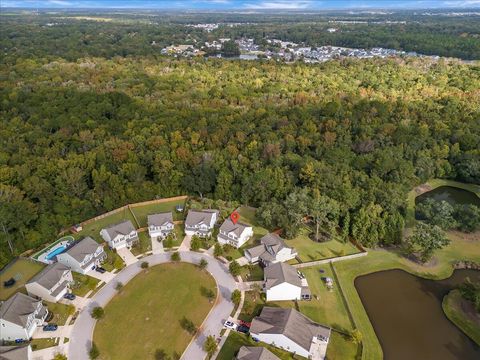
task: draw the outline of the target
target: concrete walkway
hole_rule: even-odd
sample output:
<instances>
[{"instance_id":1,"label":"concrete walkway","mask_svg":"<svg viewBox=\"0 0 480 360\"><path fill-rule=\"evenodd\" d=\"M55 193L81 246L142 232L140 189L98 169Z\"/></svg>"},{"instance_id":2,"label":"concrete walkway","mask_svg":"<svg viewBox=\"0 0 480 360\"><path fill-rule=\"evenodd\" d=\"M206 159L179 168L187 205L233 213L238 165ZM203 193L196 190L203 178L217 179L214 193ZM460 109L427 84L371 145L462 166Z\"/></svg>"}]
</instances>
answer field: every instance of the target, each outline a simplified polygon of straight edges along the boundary
<instances>
[{"instance_id":1,"label":"concrete walkway","mask_svg":"<svg viewBox=\"0 0 480 360\"><path fill-rule=\"evenodd\" d=\"M179 248L178 251L190 251L190 245L192 236L186 235Z\"/></svg>"},{"instance_id":2,"label":"concrete walkway","mask_svg":"<svg viewBox=\"0 0 480 360\"><path fill-rule=\"evenodd\" d=\"M112 280L115 276L116 275L110 272L100 273L94 270L87 272L86 275L87 275L95 278L106 283L107 283Z\"/></svg>"},{"instance_id":3,"label":"concrete walkway","mask_svg":"<svg viewBox=\"0 0 480 360\"><path fill-rule=\"evenodd\" d=\"M183 360L201 360L205 358L206 354L203 350L203 344L207 336L212 335L218 337L223 326L224 321L228 318L233 309L234 305L231 301L231 293L237 288L237 284L228 271L227 267L209 255L187 251L183 251L181 254L182 261L198 264L201 259L206 259L209 263L207 269L212 275L216 281L219 292L218 300L204 321L198 334L188 346L182 356ZM93 335L95 325L95 321L90 315L91 310L97 306L106 306L111 299L116 295L115 284L119 281L125 284L127 283L143 270L140 267L139 262L129 265L117 274L113 280L108 283L92 297L79 314L74 325L70 335L70 341L68 344L68 358L77 360L87 360ZM170 253L149 255L141 260L150 262L150 266L170 262ZM126 341L129 339L122 339Z\"/></svg>"},{"instance_id":4,"label":"concrete walkway","mask_svg":"<svg viewBox=\"0 0 480 360\"><path fill-rule=\"evenodd\" d=\"M244 256L242 257L241 257L236 260L237 262L240 266L244 266L249 264L249 262L245 256Z\"/></svg>"},{"instance_id":5,"label":"concrete walkway","mask_svg":"<svg viewBox=\"0 0 480 360\"><path fill-rule=\"evenodd\" d=\"M159 241L155 239L151 239L152 251L153 254L160 254L165 252L164 249L163 245L163 241Z\"/></svg>"},{"instance_id":6,"label":"concrete walkway","mask_svg":"<svg viewBox=\"0 0 480 360\"><path fill-rule=\"evenodd\" d=\"M126 265L127 266L128 266L137 262L137 259L131 252L128 248L124 247L124 248L117 249L117 254L122 258Z\"/></svg>"}]
</instances>

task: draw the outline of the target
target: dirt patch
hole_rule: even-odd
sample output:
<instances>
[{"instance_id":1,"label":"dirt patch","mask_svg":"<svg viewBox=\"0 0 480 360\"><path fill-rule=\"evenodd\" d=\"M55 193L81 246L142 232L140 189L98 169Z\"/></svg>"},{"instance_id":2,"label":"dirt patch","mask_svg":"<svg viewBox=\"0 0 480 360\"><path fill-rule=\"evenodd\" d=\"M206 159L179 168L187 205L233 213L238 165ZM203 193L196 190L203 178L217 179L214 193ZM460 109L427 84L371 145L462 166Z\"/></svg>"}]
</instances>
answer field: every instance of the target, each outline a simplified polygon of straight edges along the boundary
<instances>
[{"instance_id":1,"label":"dirt patch","mask_svg":"<svg viewBox=\"0 0 480 360\"><path fill-rule=\"evenodd\" d=\"M420 254L415 253L407 256L406 258L416 264L423 267L430 268L434 267L438 265L438 260L435 256L431 258L428 262L424 263L420 260Z\"/></svg>"},{"instance_id":2,"label":"dirt patch","mask_svg":"<svg viewBox=\"0 0 480 360\"><path fill-rule=\"evenodd\" d=\"M480 314L475 308L474 304L471 302L463 298L460 298L460 307L462 311L463 311L467 318L480 327Z\"/></svg>"},{"instance_id":3,"label":"dirt patch","mask_svg":"<svg viewBox=\"0 0 480 360\"><path fill-rule=\"evenodd\" d=\"M417 196L430 191L434 188L428 184L424 184L417 186L414 190Z\"/></svg>"},{"instance_id":4,"label":"dirt patch","mask_svg":"<svg viewBox=\"0 0 480 360\"><path fill-rule=\"evenodd\" d=\"M449 235L455 239L458 239L471 242L476 241L480 242L480 231L478 231L471 233L467 233L456 230L452 230L448 231L448 235Z\"/></svg>"}]
</instances>

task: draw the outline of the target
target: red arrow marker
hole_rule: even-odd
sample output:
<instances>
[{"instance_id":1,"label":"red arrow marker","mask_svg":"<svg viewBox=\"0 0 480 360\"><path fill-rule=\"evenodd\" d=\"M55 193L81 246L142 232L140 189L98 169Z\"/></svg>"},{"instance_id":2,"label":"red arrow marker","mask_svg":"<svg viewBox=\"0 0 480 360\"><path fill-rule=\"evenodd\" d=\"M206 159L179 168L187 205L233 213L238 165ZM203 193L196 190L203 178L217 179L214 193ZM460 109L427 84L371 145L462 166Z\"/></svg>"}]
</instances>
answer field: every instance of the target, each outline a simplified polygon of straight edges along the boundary
<instances>
[{"instance_id":1,"label":"red arrow marker","mask_svg":"<svg viewBox=\"0 0 480 360\"><path fill-rule=\"evenodd\" d=\"M235 211L230 215L230 217L231 221L235 224L237 223L240 217L239 213Z\"/></svg>"}]
</instances>

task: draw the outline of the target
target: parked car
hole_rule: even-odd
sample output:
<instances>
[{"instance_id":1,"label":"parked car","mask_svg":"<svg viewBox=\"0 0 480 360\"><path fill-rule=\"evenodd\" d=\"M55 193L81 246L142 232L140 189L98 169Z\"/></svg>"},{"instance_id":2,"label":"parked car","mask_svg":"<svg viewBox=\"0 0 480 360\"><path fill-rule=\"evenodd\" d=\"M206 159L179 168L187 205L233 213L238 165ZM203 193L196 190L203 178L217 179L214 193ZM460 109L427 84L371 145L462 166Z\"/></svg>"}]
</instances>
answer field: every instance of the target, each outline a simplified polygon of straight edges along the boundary
<instances>
[{"instance_id":1,"label":"parked car","mask_svg":"<svg viewBox=\"0 0 480 360\"><path fill-rule=\"evenodd\" d=\"M105 271L107 270L102 267L98 266L95 268L95 272L96 271L103 274L103 273L107 272Z\"/></svg>"},{"instance_id":2,"label":"parked car","mask_svg":"<svg viewBox=\"0 0 480 360\"><path fill-rule=\"evenodd\" d=\"M241 326L238 326L236 330L239 332L246 334L250 333L249 332L249 327L243 325L239 325Z\"/></svg>"},{"instance_id":3,"label":"parked car","mask_svg":"<svg viewBox=\"0 0 480 360\"><path fill-rule=\"evenodd\" d=\"M239 324L245 326L249 328L251 327L251 322L247 322L242 320L239 320Z\"/></svg>"},{"instance_id":4,"label":"parked car","mask_svg":"<svg viewBox=\"0 0 480 360\"><path fill-rule=\"evenodd\" d=\"M43 331L56 331L58 329L58 325L54 324L48 324L43 327Z\"/></svg>"},{"instance_id":5,"label":"parked car","mask_svg":"<svg viewBox=\"0 0 480 360\"><path fill-rule=\"evenodd\" d=\"M237 328L237 324L236 324L231 321L227 321L224 323L224 327L228 328L229 329L236 330Z\"/></svg>"},{"instance_id":6,"label":"parked car","mask_svg":"<svg viewBox=\"0 0 480 360\"><path fill-rule=\"evenodd\" d=\"M25 342L28 340L22 339L16 339L15 342L16 344L20 344Z\"/></svg>"},{"instance_id":7,"label":"parked car","mask_svg":"<svg viewBox=\"0 0 480 360\"><path fill-rule=\"evenodd\" d=\"M66 299L71 300L73 300L77 297L72 293L67 293L62 296Z\"/></svg>"},{"instance_id":8,"label":"parked car","mask_svg":"<svg viewBox=\"0 0 480 360\"><path fill-rule=\"evenodd\" d=\"M13 286L16 282L16 281L13 277L11 278L3 283L4 287L8 288L9 287Z\"/></svg>"}]
</instances>

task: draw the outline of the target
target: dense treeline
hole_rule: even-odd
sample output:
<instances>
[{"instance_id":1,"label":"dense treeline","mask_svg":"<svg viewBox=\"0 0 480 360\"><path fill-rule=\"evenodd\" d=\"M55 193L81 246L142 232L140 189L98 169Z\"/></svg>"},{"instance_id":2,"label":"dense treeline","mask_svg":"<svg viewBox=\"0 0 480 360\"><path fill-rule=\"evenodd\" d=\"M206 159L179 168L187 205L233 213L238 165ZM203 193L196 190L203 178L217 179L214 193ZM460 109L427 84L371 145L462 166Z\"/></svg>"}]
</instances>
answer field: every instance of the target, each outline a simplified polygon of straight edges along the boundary
<instances>
[{"instance_id":1,"label":"dense treeline","mask_svg":"<svg viewBox=\"0 0 480 360\"><path fill-rule=\"evenodd\" d=\"M441 62L435 63L417 60L378 60L330 62L318 65L212 60L180 60L160 58L117 58L111 59L85 58L74 61L18 58L14 64L0 66L0 245L0 266L12 258L6 239L11 240L15 254L53 240L60 229L126 203L186 193L237 201L262 208L262 220L273 226L283 217L295 220L299 214L308 214L325 230L341 226L345 236L352 235L368 246L394 242L403 223L406 194L413 186L433 177L446 177L480 184L480 67Z\"/></svg>"}]
</instances>

